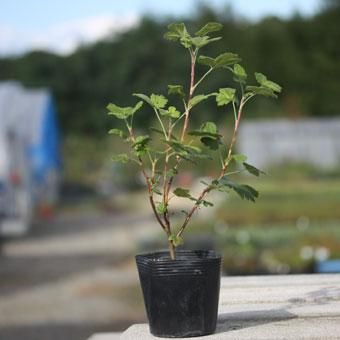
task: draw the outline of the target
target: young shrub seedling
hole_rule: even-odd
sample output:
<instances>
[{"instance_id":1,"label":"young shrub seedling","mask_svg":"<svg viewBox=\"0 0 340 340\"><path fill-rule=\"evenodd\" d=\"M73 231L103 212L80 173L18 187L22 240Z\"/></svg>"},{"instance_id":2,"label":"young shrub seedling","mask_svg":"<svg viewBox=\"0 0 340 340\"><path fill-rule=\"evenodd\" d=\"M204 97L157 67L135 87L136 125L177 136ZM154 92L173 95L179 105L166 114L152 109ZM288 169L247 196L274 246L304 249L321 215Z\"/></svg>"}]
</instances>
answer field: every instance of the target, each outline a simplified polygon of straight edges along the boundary
<instances>
[{"instance_id":1,"label":"young shrub seedling","mask_svg":"<svg viewBox=\"0 0 340 340\"><path fill-rule=\"evenodd\" d=\"M201 48L222 38L212 36L222 28L221 23L211 22L204 26L193 35L189 34L184 23L171 23L164 37L168 40L180 43L187 51L190 58L189 85L187 90L182 85L174 84L168 85L168 96L179 96L182 107L173 106L167 97L161 94L154 94L148 95L140 93L133 94L139 101L132 107L121 107L111 102L107 107L109 114L125 123L126 131L117 128L111 129L109 133L115 135L129 143L130 147L130 154L118 154L113 157L114 161L125 163L132 161L138 164L144 177L148 192L149 201L154 215L167 237L171 259L175 259L175 248L183 243L183 234L193 215L199 207L208 207L214 205L206 199L208 194L215 190L223 192L234 191L243 199L255 202L259 193L249 185L238 183L233 176L238 173L246 171L255 176L259 176L261 171L246 162L247 156L233 153L239 127L245 105L256 96L264 96L276 98L281 89L279 85L269 80L261 73L255 73L256 85L247 85L247 73L244 67L240 65L241 59L236 53L225 52L215 57L211 57L200 54ZM179 187L173 188L174 180L181 170L182 163L188 162L196 164L198 160L211 158L211 152L216 152L220 159L218 175L207 182L202 182L205 186L201 193L196 198L191 194L189 189ZM225 136L221 135L215 123L211 121L204 122L199 129L189 131L191 114L199 108L199 104L206 100L216 100L216 105L225 107L227 114L231 112L234 117L234 127L230 141L227 145ZM160 142L161 148L153 146L150 135L138 135L133 122L134 115L138 113L142 105L147 105L159 124L159 128L152 128L153 132L160 136ZM213 72L226 72L225 76L233 79L235 87L218 88L216 92L205 94L199 93L200 84ZM170 210L170 201L173 196L183 197L192 201L192 207L184 213L184 218L178 226L173 225ZM200 78L196 80L196 69L198 63L205 71ZM232 161L240 165L240 170L230 172L229 167ZM195 140L199 140L201 147L196 147Z\"/></svg>"}]
</instances>

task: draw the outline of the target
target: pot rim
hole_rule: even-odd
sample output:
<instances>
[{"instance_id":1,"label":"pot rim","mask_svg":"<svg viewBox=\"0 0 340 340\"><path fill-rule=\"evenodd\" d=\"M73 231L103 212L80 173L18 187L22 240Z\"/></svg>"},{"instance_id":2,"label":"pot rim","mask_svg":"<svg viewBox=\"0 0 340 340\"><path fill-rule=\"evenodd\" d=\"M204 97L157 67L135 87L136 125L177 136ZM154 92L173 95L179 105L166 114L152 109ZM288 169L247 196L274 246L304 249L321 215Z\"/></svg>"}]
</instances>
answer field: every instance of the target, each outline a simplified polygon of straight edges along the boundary
<instances>
[{"instance_id":1,"label":"pot rim","mask_svg":"<svg viewBox=\"0 0 340 340\"><path fill-rule=\"evenodd\" d=\"M175 260L172 260L169 255L169 251L165 250L136 254L135 258L137 262L155 263L166 263L168 262L173 264L178 263L189 262L193 263L202 262L219 261L223 258L220 253L213 250L206 250L199 249L195 250L177 250L175 255L180 255L179 257L177 256Z\"/></svg>"}]
</instances>

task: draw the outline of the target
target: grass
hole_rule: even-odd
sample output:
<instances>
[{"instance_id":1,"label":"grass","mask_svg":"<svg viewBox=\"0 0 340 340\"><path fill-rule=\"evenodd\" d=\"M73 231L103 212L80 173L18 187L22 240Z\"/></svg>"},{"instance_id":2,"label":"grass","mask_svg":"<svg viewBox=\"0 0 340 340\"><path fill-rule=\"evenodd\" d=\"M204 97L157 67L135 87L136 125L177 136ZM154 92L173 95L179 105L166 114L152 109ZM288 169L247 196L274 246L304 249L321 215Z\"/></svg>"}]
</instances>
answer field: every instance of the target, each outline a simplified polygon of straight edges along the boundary
<instances>
[{"instance_id":1,"label":"grass","mask_svg":"<svg viewBox=\"0 0 340 340\"><path fill-rule=\"evenodd\" d=\"M313 179L301 179L295 180L281 179L277 180L273 179L269 179L252 183L260 192L260 197L255 204L240 200L232 194L218 210L216 215L218 219L232 225L277 223L288 222L292 223L303 217L310 221L331 220L340 219L340 179L325 179L321 180Z\"/></svg>"},{"instance_id":2,"label":"grass","mask_svg":"<svg viewBox=\"0 0 340 340\"><path fill-rule=\"evenodd\" d=\"M255 186L260 192L260 197L255 204L241 200L232 193L217 209L216 220L212 223L203 223L197 224L191 228L191 233L213 232L217 241L217 246L224 256L224 268L227 273L236 274L287 273L313 272L316 261L328 258L340 258L340 178L272 178L268 177L256 182L251 180L251 185Z\"/></svg>"}]
</instances>

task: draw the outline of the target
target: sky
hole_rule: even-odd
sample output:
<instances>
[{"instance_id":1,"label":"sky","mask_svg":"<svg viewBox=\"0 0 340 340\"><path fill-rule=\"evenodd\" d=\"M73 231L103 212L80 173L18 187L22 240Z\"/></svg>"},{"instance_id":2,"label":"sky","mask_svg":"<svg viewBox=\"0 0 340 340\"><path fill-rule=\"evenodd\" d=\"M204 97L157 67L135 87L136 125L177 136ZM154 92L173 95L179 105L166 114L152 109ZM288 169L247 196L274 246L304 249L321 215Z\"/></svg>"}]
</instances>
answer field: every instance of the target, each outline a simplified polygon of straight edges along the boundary
<instances>
[{"instance_id":1,"label":"sky","mask_svg":"<svg viewBox=\"0 0 340 340\"><path fill-rule=\"evenodd\" d=\"M106 36L110 33L125 30L137 25L141 16L145 14L150 14L154 16L176 16L191 17L201 0L53 0L0 0L0 56L17 55L35 49L49 50L61 54L67 54L73 52L80 43L91 43ZM230 3L235 12L251 20L258 20L267 15L274 15L286 18L297 11L306 16L313 15L318 9L322 0L210 0L203 1L214 8L221 9Z\"/></svg>"}]
</instances>

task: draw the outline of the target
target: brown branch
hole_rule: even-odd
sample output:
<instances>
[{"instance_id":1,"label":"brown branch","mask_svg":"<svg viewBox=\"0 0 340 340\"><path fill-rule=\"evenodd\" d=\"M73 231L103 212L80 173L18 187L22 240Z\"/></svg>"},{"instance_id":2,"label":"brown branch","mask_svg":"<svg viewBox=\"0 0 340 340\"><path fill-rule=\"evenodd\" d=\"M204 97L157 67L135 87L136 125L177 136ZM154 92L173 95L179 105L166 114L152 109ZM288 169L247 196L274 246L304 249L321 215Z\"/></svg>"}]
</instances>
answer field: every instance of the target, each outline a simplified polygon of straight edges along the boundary
<instances>
[{"instance_id":1,"label":"brown branch","mask_svg":"<svg viewBox=\"0 0 340 340\"><path fill-rule=\"evenodd\" d=\"M152 181L147 174L145 170L144 162L140 156L138 156L139 164L146 183L148 189L149 199L153 212L158 222L166 233L167 233L168 236L168 232L166 226L162 220L161 219L157 211L153 197L152 182ZM128 130L131 138L134 143L136 140L132 129L129 125Z\"/></svg>"},{"instance_id":2,"label":"brown branch","mask_svg":"<svg viewBox=\"0 0 340 340\"><path fill-rule=\"evenodd\" d=\"M188 128L189 123L190 109L189 103L192 98L194 92L195 72L196 56L194 52L191 52L191 66L190 85L188 99L187 105L185 113L185 118L181 136L181 142L183 142L185 135L186 132Z\"/></svg>"},{"instance_id":3,"label":"brown branch","mask_svg":"<svg viewBox=\"0 0 340 340\"><path fill-rule=\"evenodd\" d=\"M240 120L242 115L243 105L244 107L244 97L242 97L238 111L237 120L236 118L233 134L225 164L224 165L221 170L221 172L217 180L220 180L225 174L231 159L232 151L235 143ZM192 216L198 208L202 201L205 197L212 189L211 187L206 187L202 192L196 201L194 205L190 211L187 215L182 225L177 234L177 238L181 236L190 220L191 220Z\"/></svg>"},{"instance_id":4,"label":"brown branch","mask_svg":"<svg viewBox=\"0 0 340 340\"><path fill-rule=\"evenodd\" d=\"M164 175L163 198L163 204L165 205L166 209L163 215L166 227L171 236L171 225L169 217L169 212L167 206L169 200L169 196L170 190L174 179L174 175L169 177L168 181L166 181L166 174L168 170L169 166L169 147L166 151L166 154L164 168ZM183 141L189 124L190 108L189 104L194 92L195 72L196 55L192 52L190 52L191 56L191 65L190 80L190 84L188 98L186 108L184 113L185 117L181 135L181 141ZM175 165L174 165L173 169L177 170L178 166L180 162L180 158L181 157L177 156ZM169 124L169 128L168 139L171 139L172 128Z\"/></svg>"}]
</instances>

